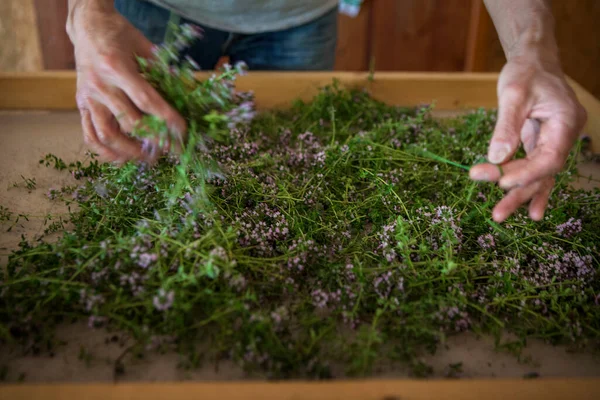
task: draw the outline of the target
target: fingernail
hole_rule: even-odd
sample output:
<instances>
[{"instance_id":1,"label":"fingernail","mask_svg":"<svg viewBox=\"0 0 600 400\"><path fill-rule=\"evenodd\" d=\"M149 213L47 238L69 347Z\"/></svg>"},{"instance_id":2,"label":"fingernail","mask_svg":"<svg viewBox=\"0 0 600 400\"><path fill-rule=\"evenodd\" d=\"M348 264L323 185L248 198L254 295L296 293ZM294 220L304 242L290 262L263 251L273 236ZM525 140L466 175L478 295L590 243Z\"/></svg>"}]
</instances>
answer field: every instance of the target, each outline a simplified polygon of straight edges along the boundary
<instances>
[{"instance_id":1,"label":"fingernail","mask_svg":"<svg viewBox=\"0 0 600 400\"><path fill-rule=\"evenodd\" d=\"M488 180L490 179L489 175L485 170L477 169L471 169L470 174L471 179L478 180Z\"/></svg>"},{"instance_id":2,"label":"fingernail","mask_svg":"<svg viewBox=\"0 0 600 400\"><path fill-rule=\"evenodd\" d=\"M492 142L490 146L488 158L491 163L498 164L503 162L510 152L511 148L507 143L501 142Z\"/></svg>"}]
</instances>

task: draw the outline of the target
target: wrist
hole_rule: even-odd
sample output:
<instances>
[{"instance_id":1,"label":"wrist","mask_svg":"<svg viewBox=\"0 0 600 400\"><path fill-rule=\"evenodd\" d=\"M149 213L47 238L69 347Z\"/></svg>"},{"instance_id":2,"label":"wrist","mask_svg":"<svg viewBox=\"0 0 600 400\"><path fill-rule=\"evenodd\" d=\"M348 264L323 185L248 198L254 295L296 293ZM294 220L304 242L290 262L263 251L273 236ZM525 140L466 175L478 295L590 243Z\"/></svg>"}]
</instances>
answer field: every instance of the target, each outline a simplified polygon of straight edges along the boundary
<instances>
[{"instance_id":1,"label":"wrist","mask_svg":"<svg viewBox=\"0 0 600 400\"><path fill-rule=\"evenodd\" d=\"M524 43L517 46L515 46L509 54L507 51L507 62L516 63L530 67L540 71L546 71L558 76L562 76L563 72L558 50L555 46L549 46L545 44L535 43Z\"/></svg>"},{"instance_id":2,"label":"wrist","mask_svg":"<svg viewBox=\"0 0 600 400\"><path fill-rule=\"evenodd\" d=\"M540 2L536 1L531 1L531 9L524 9L523 12L528 18L518 20L512 25L510 30L513 35L507 35L507 42L505 48L505 52L506 56L509 61L515 58L528 58L541 61L552 64L560 64L559 59L559 52L554 33L555 27L555 21L548 2L544 0Z\"/></svg>"},{"instance_id":3,"label":"wrist","mask_svg":"<svg viewBox=\"0 0 600 400\"><path fill-rule=\"evenodd\" d=\"M68 13L66 25L66 31L72 43L75 44L75 40L77 32L82 23L90 13L111 13L115 12L114 4L113 0L68 0Z\"/></svg>"},{"instance_id":4,"label":"wrist","mask_svg":"<svg viewBox=\"0 0 600 400\"><path fill-rule=\"evenodd\" d=\"M515 59L527 58L543 60L545 62L560 64L558 47L553 34L549 34L547 35L537 32L526 31L509 47L506 49L505 54L508 61Z\"/></svg>"}]
</instances>

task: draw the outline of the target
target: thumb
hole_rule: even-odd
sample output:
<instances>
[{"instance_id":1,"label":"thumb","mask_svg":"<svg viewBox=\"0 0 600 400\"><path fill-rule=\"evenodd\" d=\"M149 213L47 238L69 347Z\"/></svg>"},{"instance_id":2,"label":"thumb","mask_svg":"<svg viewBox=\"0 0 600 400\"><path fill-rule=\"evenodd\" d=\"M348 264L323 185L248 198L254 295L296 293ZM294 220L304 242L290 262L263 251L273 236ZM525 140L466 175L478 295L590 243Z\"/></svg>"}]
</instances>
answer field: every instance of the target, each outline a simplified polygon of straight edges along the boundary
<instances>
[{"instance_id":1,"label":"thumb","mask_svg":"<svg viewBox=\"0 0 600 400\"><path fill-rule=\"evenodd\" d=\"M528 99L527 91L520 86L509 85L502 90L499 94L499 105L498 118L490 144L488 151L488 158L491 163L498 164L505 162L512 157L519 147L520 141L520 134L529 114Z\"/></svg>"}]
</instances>

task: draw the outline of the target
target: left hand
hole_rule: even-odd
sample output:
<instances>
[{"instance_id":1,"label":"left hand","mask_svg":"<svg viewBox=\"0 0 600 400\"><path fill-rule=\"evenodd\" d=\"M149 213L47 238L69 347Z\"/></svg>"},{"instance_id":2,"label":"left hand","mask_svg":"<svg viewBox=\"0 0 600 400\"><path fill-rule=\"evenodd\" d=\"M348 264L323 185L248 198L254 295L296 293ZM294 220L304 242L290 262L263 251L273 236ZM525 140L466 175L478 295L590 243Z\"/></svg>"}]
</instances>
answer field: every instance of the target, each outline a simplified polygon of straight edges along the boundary
<instances>
[{"instance_id":1,"label":"left hand","mask_svg":"<svg viewBox=\"0 0 600 400\"><path fill-rule=\"evenodd\" d=\"M538 54L527 54L511 59L505 66L500 75L498 85L498 98L499 102L498 117L488 152L488 163L473 166L470 171L470 177L475 180L496 182L509 193L494 207L493 218L496 222L502 222L524 204L529 201L529 214L532 219L538 221L543 218L554 183L554 176L561 171L570 152L587 119L586 111L578 101L574 92L568 84L557 60L551 57L545 59ZM527 156L522 159L512 159L520 144L524 147ZM502 176L498 165L502 166Z\"/></svg>"}]
</instances>

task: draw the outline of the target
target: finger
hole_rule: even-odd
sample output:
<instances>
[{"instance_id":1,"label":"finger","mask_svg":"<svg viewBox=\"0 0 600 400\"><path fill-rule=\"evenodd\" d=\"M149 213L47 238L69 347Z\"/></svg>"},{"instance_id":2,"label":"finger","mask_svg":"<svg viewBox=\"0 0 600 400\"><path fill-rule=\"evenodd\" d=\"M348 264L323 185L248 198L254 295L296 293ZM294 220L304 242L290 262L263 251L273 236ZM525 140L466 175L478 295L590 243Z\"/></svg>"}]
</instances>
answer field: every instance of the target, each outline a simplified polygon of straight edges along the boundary
<instances>
[{"instance_id":1,"label":"finger","mask_svg":"<svg viewBox=\"0 0 600 400\"><path fill-rule=\"evenodd\" d=\"M522 205L533 197L539 190L541 186L541 182L537 182L526 187L521 187L513 189L497 204L492 213L493 219L497 222L502 222L517 210Z\"/></svg>"},{"instance_id":2,"label":"finger","mask_svg":"<svg viewBox=\"0 0 600 400\"><path fill-rule=\"evenodd\" d=\"M520 168L511 171L503 176L499 182L500 186L506 189L516 186L523 186L535 181L556 175L563 167L573 143L575 136L570 125L557 121L547 121L542 124L537 146L535 150L530 153L527 158L522 161Z\"/></svg>"},{"instance_id":3,"label":"finger","mask_svg":"<svg viewBox=\"0 0 600 400\"><path fill-rule=\"evenodd\" d=\"M100 159L107 162L114 161L119 157L99 141L95 128L93 124L91 115L88 109L81 109L80 113L82 121L82 126L84 133L83 137L86 145L90 147L91 150L98 154Z\"/></svg>"},{"instance_id":4,"label":"finger","mask_svg":"<svg viewBox=\"0 0 600 400\"><path fill-rule=\"evenodd\" d=\"M540 121L536 119L531 118L527 119L521 131L521 141L523 145L525 152L528 154L534 151L540 131Z\"/></svg>"},{"instance_id":5,"label":"finger","mask_svg":"<svg viewBox=\"0 0 600 400\"><path fill-rule=\"evenodd\" d=\"M500 187L507 190L516 187L521 187L526 186L534 182L553 177L561 170L564 163L564 158L558 153L552 150L542 151L530 159L516 160L518 168L512 169L499 179L498 183Z\"/></svg>"},{"instance_id":6,"label":"finger","mask_svg":"<svg viewBox=\"0 0 600 400\"><path fill-rule=\"evenodd\" d=\"M182 116L163 99L160 95L143 77L138 74L127 71L119 75L118 80L118 85L127 95L140 110L148 114L156 116L166 121L168 128L178 136L178 141L182 142L185 138L186 127L186 123Z\"/></svg>"},{"instance_id":7,"label":"finger","mask_svg":"<svg viewBox=\"0 0 600 400\"><path fill-rule=\"evenodd\" d=\"M500 170L497 165L488 163L482 163L474 166L470 168L469 172L470 178L476 181L496 182L501 178L501 174Z\"/></svg>"},{"instance_id":8,"label":"finger","mask_svg":"<svg viewBox=\"0 0 600 400\"><path fill-rule=\"evenodd\" d=\"M137 123L141 120L142 116L141 112L122 91L114 87L113 89L105 91L101 94L100 102L106 106L115 117L119 125L122 132L128 133L133 131Z\"/></svg>"},{"instance_id":9,"label":"finger","mask_svg":"<svg viewBox=\"0 0 600 400\"><path fill-rule=\"evenodd\" d=\"M540 221L544 217L544 213L548 204L549 197L552 189L554 185L554 179L549 179L543 183L541 188L538 193L535 194L532 199L529 208L529 214L531 219L535 221Z\"/></svg>"},{"instance_id":10,"label":"finger","mask_svg":"<svg viewBox=\"0 0 600 400\"><path fill-rule=\"evenodd\" d=\"M491 163L498 164L505 162L512 157L518 148L520 141L520 134L529 113L528 100L529 95L526 90L519 85L513 84L505 87L499 94L499 103L498 118L490 144L488 151L488 158Z\"/></svg>"},{"instance_id":11,"label":"finger","mask_svg":"<svg viewBox=\"0 0 600 400\"><path fill-rule=\"evenodd\" d=\"M157 154L143 154L141 143L134 139L125 135L121 132L115 119L108 108L97 102L91 101L89 106L91 113L93 123L100 143L111 150L117 157L116 162L123 162L131 160L141 160L153 162Z\"/></svg>"},{"instance_id":12,"label":"finger","mask_svg":"<svg viewBox=\"0 0 600 400\"><path fill-rule=\"evenodd\" d=\"M523 187L545 178L553 177L556 173L560 172L561 166L564 162L558 153L546 150L540 150L529 158L512 160L506 163L501 165L501 171L498 165L488 163L484 163L473 166L470 170L470 178L479 181L498 182L500 187L506 190L512 189L516 187Z\"/></svg>"},{"instance_id":13,"label":"finger","mask_svg":"<svg viewBox=\"0 0 600 400\"><path fill-rule=\"evenodd\" d=\"M512 160L506 163L502 164L481 163L470 168L469 173L471 179L478 181L497 182L507 173L511 173L521 168L522 159L517 160Z\"/></svg>"}]
</instances>

